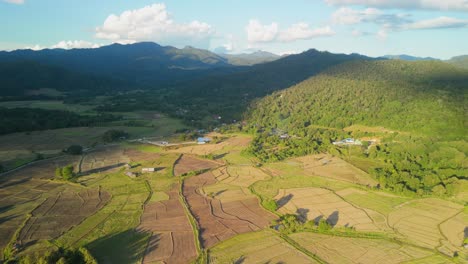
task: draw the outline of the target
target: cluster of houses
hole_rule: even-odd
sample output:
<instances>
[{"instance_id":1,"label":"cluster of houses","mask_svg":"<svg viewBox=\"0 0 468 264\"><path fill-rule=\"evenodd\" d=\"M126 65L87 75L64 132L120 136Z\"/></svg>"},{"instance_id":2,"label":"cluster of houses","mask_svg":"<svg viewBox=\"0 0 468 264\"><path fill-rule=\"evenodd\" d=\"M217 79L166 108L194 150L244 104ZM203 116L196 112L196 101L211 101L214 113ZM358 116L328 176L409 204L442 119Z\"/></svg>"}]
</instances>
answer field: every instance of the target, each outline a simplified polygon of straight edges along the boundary
<instances>
[{"instance_id":1,"label":"cluster of houses","mask_svg":"<svg viewBox=\"0 0 468 264\"><path fill-rule=\"evenodd\" d=\"M362 141L358 140L360 139L355 140L354 138L348 138L338 141L333 142L334 145L362 145Z\"/></svg>"}]
</instances>

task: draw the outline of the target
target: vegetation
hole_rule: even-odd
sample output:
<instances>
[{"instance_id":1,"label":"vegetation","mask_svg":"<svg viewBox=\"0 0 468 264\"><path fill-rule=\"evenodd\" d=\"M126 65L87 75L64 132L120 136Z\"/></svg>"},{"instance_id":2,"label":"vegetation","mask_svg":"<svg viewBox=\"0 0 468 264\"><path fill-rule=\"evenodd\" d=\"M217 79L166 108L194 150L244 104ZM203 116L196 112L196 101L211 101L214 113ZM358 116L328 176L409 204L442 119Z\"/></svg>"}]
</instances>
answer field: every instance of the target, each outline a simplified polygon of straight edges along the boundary
<instances>
[{"instance_id":1,"label":"vegetation","mask_svg":"<svg viewBox=\"0 0 468 264\"><path fill-rule=\"evenodd\" d=\"M62 179L68 181L70 181L75 175L74 170L74 166L72 165L68 165L64 167L57 167L55 171L55 174L56 178Z\"/></svg>"},{"instance_id":2,"label":"vegetation","mask_svg":"<svg viewBox=\"0 0 468 264\"><path fill-rule=\"evenodd\" d=\"M86 248L82 247L77 249L69 249L59 248L54 251L47 251L40 254L36 254L32 257L28 255L19 259L18 264L34 264L32 263L42 264L97 264L97 262L93 256L89 252Z\"/></svg>"},{"instance_id":3,"label":"vegetation","mask_svg":"<svg viewBox=\"0 0 468 264\"><path fill-rule=\"evenodd\" d=\"M0 107L0 121L2 125L0 128L0 135L3 134L26 131L42 130L62 128L73 127L83 127L100 125L106 122L114 121L120 119L120 117L110 114L102 114L90 116L80 115L72 112L59 110L49 110L34 108L17 108L9 109Z\"/></svg>"},{"instance_id":4,"label":"vegetation","mask_svg":"<svg viewBox=\"0 0 468 264\"><path fill-rule=\"evenodd\" d=\"M453 195L459 180L466 180L466 170L463 165L466 154L466 143L460 140L465 138L463 99L467 94L468 73L441 62L368 61L366 62L352 62L338 66L289 89L268 96L252 106L248 114L249 124L245 129L256 134L249 151L263 161L277 161L290 157L323 152L327 152L347 158L354 156L365 160L374 161L374 165L368 171L378 179L381 187L398 192L425 194ZM372 137L381 138L381 144L370 147L336 147L331 143L347 137ZM364 125L369 127L382 126L389 129L386 134L366 131L345 131L344 128L357 124ZM287 133L289 137L281 138L282 133Z\"/></svg>"},{"instance_id":5,"label":"vegetation","mask_svg":"<svg viewBox=\"0 0 468 264\"><path fill-rule=\"evenodd\" d=\"M105 132L102 136L102 140L105 142L109 143L117 141L128 138L129 136L129 134L124 131L120 130L118 130L112 129L114 130L109 130Z\"/></svg>"},{"instance_id":6,"label":"vegetation","mask_svg":"<svg viewBox=\"0 0 468 264\"><path fill-rule=\"evenodd\" d=\"M83 147L79 145L72 145L68 147L65 151L67 154L76 155L81 155L83 151Z\"/></svg>"}]
</instances>

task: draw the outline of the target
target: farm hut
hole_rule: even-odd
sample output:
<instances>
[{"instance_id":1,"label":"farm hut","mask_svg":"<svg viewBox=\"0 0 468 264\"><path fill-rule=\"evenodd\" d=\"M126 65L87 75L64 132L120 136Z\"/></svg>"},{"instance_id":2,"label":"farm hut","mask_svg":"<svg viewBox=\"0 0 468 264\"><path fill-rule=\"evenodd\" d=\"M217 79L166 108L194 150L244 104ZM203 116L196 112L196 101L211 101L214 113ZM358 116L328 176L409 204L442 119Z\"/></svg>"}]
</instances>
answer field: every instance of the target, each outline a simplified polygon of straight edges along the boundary
<instances>
[{"instance_id":1,"label":"farm hut","mask_svg":"<svg viewBox=\"0 0 468 264\"><path fill-rule=\"evenodd\" d=\"M211 139L206 137L200 137L197 139L197 143L199 144L203 144L207 143L211 141Z\"/></svg>"},{"instance_id":2,"label":"farm hut","mask_svg":"<svg viewBox=\"0 0 468 264\"><path fill-rule=\"evenodd\" d=\"M156 168L142 168L142 173L155 172L156 170Z\"/></svg>"},{"instance_id":3,"label":"farm hut","mask_svg":"<svg viewBox=\"0 0 468 264\"><path fill-rule=\"evenodd\" d=\"M127 162L124 166L125 170L126 168L127 170L132 168L133 167L129 164Z\"/></svg>"}]
</instances>

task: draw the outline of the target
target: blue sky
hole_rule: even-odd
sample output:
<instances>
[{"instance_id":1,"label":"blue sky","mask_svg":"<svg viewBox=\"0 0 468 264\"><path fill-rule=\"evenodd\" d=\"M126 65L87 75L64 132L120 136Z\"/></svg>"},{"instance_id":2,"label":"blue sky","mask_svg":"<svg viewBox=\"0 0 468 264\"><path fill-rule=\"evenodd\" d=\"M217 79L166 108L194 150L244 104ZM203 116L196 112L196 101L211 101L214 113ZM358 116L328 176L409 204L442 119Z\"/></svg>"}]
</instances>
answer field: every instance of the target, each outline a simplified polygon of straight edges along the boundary
<instances>
[{"instance_id":1,"label":"blue sky","mask_svg":"<svg viewBox=\"0 0 468 264\"><path fill-rule=\"evenodd\" d=\"M185 1L181 0L156 1L136 0L0 0L0 50L9 50L23 48L90 48L113 43L130 43L142 41L154 41L164 45L180 47L189 45L201 48L232 53L247 52L260 49L280 54L300 52L312 48L334 52L347 53L354 52L372 56L391 54L408 54L418 56L430 56L444 59L463 54L468 54L468 0L291 0L287 1L263 0L214 1L210 0Z\"/></svg>"}]
</instances>

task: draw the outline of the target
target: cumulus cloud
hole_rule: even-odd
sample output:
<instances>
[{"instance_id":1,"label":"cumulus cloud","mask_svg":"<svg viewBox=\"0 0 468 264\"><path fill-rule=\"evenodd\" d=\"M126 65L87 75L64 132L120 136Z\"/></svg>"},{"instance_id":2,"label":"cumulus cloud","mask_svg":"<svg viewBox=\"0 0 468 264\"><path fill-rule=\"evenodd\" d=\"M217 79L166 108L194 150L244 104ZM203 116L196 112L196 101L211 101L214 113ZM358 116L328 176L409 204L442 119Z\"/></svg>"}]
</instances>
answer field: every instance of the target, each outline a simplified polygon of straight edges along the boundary
<instances>
[{"instance_id":1,"label":"cumulus cloud","mask_svg":"<svg viewBox=\"0 0 468 264\"><path fill-rule=\"evenodd\" d=\"M92 43L87 41L79 40L76 40L72 41L61 41L53 45L49 46L42 46L37 44L33 46L28 46L24 48L38 51L36 50L41 50L49 48L52 49L75 49L94 48L98 48L102 46L101 44Z\"/></svg>"},{"instance_id":2,"label":"cumulus cloud","mask_svg":"<svg viewBox=\"0 0 468 264\"><path fill-rule=\"evenodd\" d=\"M107 17L103 24L95 29L95 38L110 40L114 42L126 43L138 41L145 41L168 42L171 44L182 44L207 43L215 32L211 25L196 20L188 23L177 23L171 17L164 4L154 4L138 9L125 11L118 15L112 14Z\"/></svg>"},{"instance_id":3,"label":"cumulus cloud","mask_svg":"<svg viewBox=\"0 0 468 264\"><path fill-rule=\"evenodd\" d=\"M2 0L5 2L13 4L24 4L25 1L23 0Z\"/></svg>"},{"instance_id":4,"label":"cumulus cloud","mask_svg":"<svg viewBox=\"0 0 468 264\"><path fill-rule=\"evenodd\" d=\"M280 42L292 42L297 40L301 40L334 35L335 33L329 26L320 28L312 29L310 27L307 23L302 22L294 24L285 30L279 30L278 24L274 22L268 25L263 25L257 20L250 20L248 25L246 26L247 38L250 44L251 43Z\"/></svg>"},{"instance_id":5,"label":"cumulus cloud","mask_svg":"<svg viewBox=\"0 0 468 264\"><path fill-rule=\"evenodd\" d=\"M81 40L77 40L73 41L60 41L60 42L56 44L51 46L51 48L69 49L73 49L78 48L76 49L83 48L97 48L101 46L100 44L93 43Z\"/></svg>"},{"instance_id":6,"label":"cumulus cloud","mask_svg":"<svg viewBox=\"0 0 468 264\"><path fill-rule=\"evenodd\" d=\"M457 11L468 12L468 0L325 0L328 4L335 5L359 5L371 7L386 8L411 9L425 9L429 10L452 11Z\"/></svg>"},{"instance_id":7,"label":"cumulus cloud","mask_svg":"<svg viewBox=\"0 0 468 264\"><path fill-rule=\"evenodd\" d=\"M258 20L252 19L246 27L247 34L247 38L250 43L271 42L277 37L278 31L278 24L276 23L272 23L269 25L262 25Z\"/></svg>"}]
</instances>

